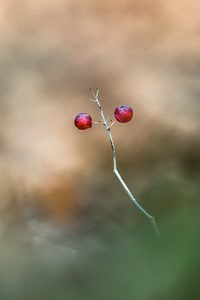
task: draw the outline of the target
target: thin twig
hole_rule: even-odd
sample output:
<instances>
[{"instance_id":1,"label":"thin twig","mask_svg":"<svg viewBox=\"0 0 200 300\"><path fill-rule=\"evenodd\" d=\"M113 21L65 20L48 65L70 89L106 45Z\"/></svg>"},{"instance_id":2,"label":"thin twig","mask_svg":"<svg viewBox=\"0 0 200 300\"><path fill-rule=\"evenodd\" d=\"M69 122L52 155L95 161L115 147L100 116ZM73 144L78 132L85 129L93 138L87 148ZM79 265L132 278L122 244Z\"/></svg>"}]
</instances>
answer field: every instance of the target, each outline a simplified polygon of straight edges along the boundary
<instances>
[{"instance_id":1,"label":"thin twig","mask_svg":"<svg viewBox=\"0 0 200 300\"><path fill-rule=\"evenodd\" d=\"M110 142L112 150L113 167L113 171L117 178L120 182L122 186L132 201L135 205L141 212L150 222L152 225L155 232L159 237L160 235L160 233L156 223L155 218L146 211L137 201L133 196L130 190L127 185L122 178L119 172L117 167L116 152L114 143L110 128L110 125L106 119L103 111L101 103L100 103L98 95L99 95L99 89L96 89L96 90L95 94L91 88L90 90L94 98L94 100L98 106L100 110L104 126Z\"/></svg>"}]
</instances>

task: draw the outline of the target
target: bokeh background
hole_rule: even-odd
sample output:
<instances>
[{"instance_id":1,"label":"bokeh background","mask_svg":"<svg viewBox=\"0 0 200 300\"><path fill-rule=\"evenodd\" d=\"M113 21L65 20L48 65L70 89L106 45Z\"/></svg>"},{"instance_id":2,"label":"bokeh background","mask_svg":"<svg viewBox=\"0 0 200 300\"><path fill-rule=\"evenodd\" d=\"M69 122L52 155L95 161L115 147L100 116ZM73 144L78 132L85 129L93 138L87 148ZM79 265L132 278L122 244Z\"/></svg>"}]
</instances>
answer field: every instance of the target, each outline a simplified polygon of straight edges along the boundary
<instances>
[{"instance_id":1,"label":"bokeh background","mask_svg":"<svg viewBox=\"0 0 200 300\"><path fill-rule=\"evenodd\" d=\"M200 193L200 117L200 4L198 0L122 0L93 1L89 0L1 0L0 5L0 264L0 300L25 299L73 300L92 299L137 299L141 300L200 299L199 279L200 275L199 205ZM99 125L85 132L78 132L73 125L74 116L80 112L89 112L96 121L100 118L98 108L90 100L89 88L100 87L100 97L106 115L113 119L113 109L120 104L130 104L135 110L133 122L125 124L116 124L112 129L117 149L119 169L135 196L146 209L156 217L162 236L160 240L155 237L150 225L132 204L112 173L111 149L103 128Z\"/></svg>"}]
</instances>

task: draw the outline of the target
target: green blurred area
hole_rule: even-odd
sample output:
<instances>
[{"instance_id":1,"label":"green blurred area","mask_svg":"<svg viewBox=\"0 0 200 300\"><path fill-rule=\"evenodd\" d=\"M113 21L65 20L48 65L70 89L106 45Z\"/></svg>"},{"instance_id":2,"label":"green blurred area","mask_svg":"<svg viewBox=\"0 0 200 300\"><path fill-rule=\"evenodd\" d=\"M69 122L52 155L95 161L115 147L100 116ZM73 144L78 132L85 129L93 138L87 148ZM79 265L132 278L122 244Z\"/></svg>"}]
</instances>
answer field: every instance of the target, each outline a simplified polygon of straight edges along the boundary
<instances>
[{"instance_id":1,"label":"green blurred area","mask_svg":"<svg viewBox=\"0 0 200 300\"><path fill-rule=\"evenodd\" d=\"M52 299L111 299L189 299L187 298L198 299L199 295L199 252L200 248L199 237L199 222L198 213L188 209L183 212L169 216L160 226L162 233L162 239L155 238L150 231L138 228L136 233L132 230L111 224L110 222L108 231L100 230L88 239L87 245L79 245L78 254L71 253L64 248L63 252L51 245L43 251L16 249L3 252L1 246L1 299L41 299L45 298Z\"/></svg>"}]
</instances>

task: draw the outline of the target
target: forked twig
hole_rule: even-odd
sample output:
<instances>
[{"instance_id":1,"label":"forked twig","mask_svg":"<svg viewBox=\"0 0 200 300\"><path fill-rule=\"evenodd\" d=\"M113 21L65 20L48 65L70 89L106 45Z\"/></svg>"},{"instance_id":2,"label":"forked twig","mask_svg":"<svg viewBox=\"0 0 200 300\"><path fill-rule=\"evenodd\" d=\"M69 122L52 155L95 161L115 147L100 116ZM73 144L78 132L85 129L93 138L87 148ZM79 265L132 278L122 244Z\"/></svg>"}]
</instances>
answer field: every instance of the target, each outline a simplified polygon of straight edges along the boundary
<instances>
[{"instance_id":1,"label":"forked twig","mask_svg":"<svg viewBox=\"0 0 200 300\"><path fill-rule=\"evenodd\" d=\"M137 201L133 196L130 190L127 185L122 178L119 172L117 167L116 152L114 143L110 128L110 123L108 123L108 120L106 120L102 107L102 106L99 100L99 89L96 89L96 90L95 94L91 88L90 90L94 98L95 99L93 99L99 107L105 129L109 139L111 145L112 151L113 167L113 171L117 178L120 182L122 186L132 201L135 205L150 222L152 225L155 232L159 237L160 235L160 233L156 223L155 218L146 211Z\"/></svg>"}]
</instances>

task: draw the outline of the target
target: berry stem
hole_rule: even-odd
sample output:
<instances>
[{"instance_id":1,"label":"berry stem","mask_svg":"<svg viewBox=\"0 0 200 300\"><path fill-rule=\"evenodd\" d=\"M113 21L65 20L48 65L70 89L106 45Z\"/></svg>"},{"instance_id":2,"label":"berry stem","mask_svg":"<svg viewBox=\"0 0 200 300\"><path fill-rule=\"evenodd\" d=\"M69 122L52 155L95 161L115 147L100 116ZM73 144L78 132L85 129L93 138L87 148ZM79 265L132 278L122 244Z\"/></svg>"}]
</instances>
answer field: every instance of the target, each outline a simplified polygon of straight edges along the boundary
<instances>
[{"instance_id":1,"label":"berry stem","mask_svg":"<svg viewBox=\"0 0 200 300\"><path fill-rule=\"evenodd\" d=\"M154 231L156 234L156 235L160 237L160 233L158 227L156 223L155 217L154 217L147 212L138 202L134 197L127 185L124 181L119 172L117 166L116 153L115 146L111 132L110 127L111 127L106 119L103 111L102 106L99 100L99 89L96 89L96 90L95 94L91 88L90 90L94 98L93 100L95 101L98 106L99 107L105 129L109 139L111 145L112 151L113 167L113 171L115 175L120 182L125 191L128 195L132 201L135 205L145 217L149 220L153 227Z\"/></svg>"},{"instance_id":2,"label":"berry stem","mask_svg":"<svg viewBox=\"0 0 200 300\"><path fill-rule=\"evenodd\" d=\"M118 122L116 120L112 121L111 119L110 128L115 124Z\"/></svg>"}]
</instances>

